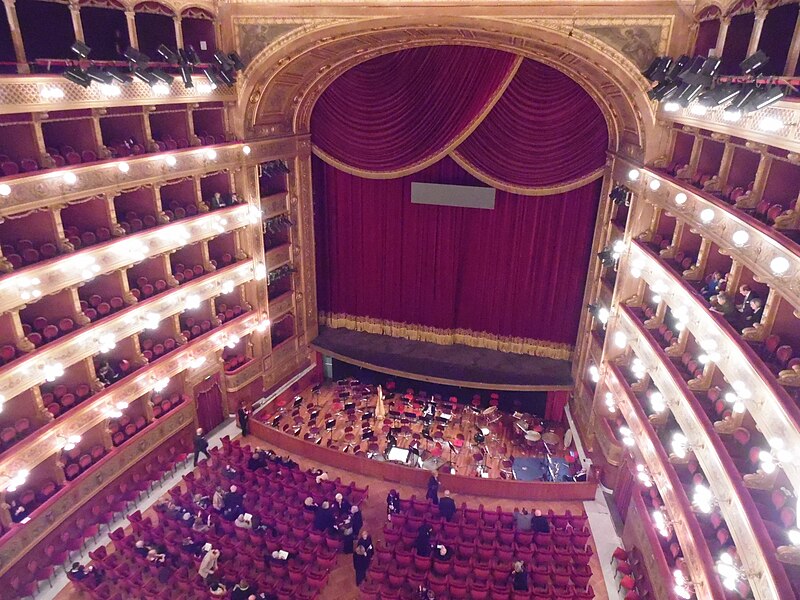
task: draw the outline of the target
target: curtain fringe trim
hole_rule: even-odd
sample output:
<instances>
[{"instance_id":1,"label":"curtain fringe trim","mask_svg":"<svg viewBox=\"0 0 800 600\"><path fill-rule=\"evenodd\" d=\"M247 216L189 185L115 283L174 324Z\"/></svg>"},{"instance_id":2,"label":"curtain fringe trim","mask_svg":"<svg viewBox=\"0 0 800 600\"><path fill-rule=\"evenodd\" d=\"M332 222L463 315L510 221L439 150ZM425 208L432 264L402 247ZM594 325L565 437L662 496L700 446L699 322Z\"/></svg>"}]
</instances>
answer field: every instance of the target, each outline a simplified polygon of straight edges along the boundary
<instances>
[{"instance_id":1,"label":"curtain fringe trim","mask_svg":"<svg viewBox=\"0 0 800 600\"><path fill-rule=\"evenodd\" d=\"M428 342L443 345L461 344L473 347L560 360L571 360L573 349L571 345L527 338L504 336L483 332L477 332L465 329L441 329L425 326L345 314L319 311L319 324L334 328L344 328L349 330L370 333L411 340Z\"/></svg>"}]
</instances>

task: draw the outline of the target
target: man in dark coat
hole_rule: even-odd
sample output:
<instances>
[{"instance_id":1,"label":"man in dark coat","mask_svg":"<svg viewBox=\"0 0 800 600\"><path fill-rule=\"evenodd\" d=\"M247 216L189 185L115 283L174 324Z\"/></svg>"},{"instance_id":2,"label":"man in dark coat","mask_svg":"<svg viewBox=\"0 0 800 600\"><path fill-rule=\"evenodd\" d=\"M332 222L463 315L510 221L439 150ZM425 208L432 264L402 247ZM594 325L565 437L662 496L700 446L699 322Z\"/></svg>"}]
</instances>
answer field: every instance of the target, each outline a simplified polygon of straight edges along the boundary
<instances>
[{"instance_id":1,"label":"man in dark coat","mask_svg":"<svg viewBox=\"0 0 800 600\"><path fill-rule=\"evenodd\" d=\"M357 544L354 549L353 554L353 562L355 573L356 585L359 587L366 577L370 563L370 559L363 546Z\"/></svg>"},{"instance_id":2,"label":"man in dark coat","mask_svg":"<svg viewBox=\"0 0 800 600\"><path fill-rule=\"evenodd\" d=\"M351 523L353 530L354 537L358 537L359 534L363 526L363 516L361 512L357 506L351 506Z\"/></svg>"},{"instance_id":3,"label":"man in dark coat","mask_svg":"<svg viewBox=\"0 0 800 600\"><path fill-rule=\"evenodd\" d=\"M246 437L249 433L249 423L250 415L248 411L245 406L240 406L237 412L237 416L238 424L240 428L242 433L242 437Z\"/></svg>"},{"instance_id":4,"label":"man in dark coat","mask_svg":"<svg viewBox=\"0 0 800 600\"><path fill-rule=\"evenodd\" d=\"M434 505L438 505L439 500L438 495L439 482L435 475L431 475L428 484L427 488L426 499L430 499Z\"/></svg>"},{"instance_id":5,"label":"man in dark coat","mask_svg":"<svg viewBox=\"0 0 800 600\"><path fill-rule=\"evenodd\" d=\"M439 502L439 511L442 516L449 522L451 521L456 512L456 506L454 500L450 496L450 491L445 489L444 495Z\"/></svg>"},{"instance_id":6,"label":"man in dark coat","mask_svg":"<svg viewBox=\"0 0 800 600\"><path fill-rule=\"evenodd\" d=\"M210 459L210 455L209 455L207 450L208 446L208 442L203 436L203 429L199 427L196 431L196 434L194 438L194 466L197 466L197 464L200 453L204 454L207 459Z\"/></svg>"},{"instance_id":7,"label":"man in dark coat","mask_svg":"<svg viewBox=\"0 0 800 600\"><path fill-rule=\"evenodd\" d=\"M313 526L314 529L320 531L328 531L334 524L334 517L328 502L326 500L317 510L314 515Z\"/></svg>"}]
</instances>

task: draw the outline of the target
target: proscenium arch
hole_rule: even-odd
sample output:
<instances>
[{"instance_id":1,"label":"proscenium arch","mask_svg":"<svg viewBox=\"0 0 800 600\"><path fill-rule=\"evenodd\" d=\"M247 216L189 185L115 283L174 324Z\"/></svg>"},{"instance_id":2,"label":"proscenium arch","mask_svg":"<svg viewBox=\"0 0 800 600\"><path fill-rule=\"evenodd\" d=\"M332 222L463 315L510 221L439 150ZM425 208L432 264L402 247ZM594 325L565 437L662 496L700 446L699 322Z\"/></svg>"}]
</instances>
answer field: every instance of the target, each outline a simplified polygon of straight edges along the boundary
<instances>
[{"instance_id":1,"label":"proscenium arch","mask_svg":"<svg viewBox=\"0 0 800 600\"><path fill-rule=\"evenodd\" d=\"M322 24L316 28L305 27L262 51L252 62L243 76L241 133L248 138L309 133L311 115L315 102L336 77L358 64L384 54L418 46L465 44L503 50L542 62L561 71L581 85L599 105L606 119L609 133L609 149L643 161L648 156L646 142L656 127L653 103L646 98L647 82L630 62L602 42L582 32L558 25L548 26L532 19L530 23L482 18L440 18L437 23L418 17L392 17Z\"/></svg>"}]
</instances>

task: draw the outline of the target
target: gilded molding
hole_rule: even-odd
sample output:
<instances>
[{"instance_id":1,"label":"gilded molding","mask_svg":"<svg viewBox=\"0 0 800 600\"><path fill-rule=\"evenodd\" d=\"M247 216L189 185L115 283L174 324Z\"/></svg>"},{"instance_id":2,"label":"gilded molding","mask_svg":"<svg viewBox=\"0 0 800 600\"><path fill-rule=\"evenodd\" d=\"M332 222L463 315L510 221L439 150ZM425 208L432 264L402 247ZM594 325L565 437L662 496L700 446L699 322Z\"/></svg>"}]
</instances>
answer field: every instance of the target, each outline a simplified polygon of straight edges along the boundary
<instances>
[{"instance_id":1,"label":"gilded molding","mask_svg":"<svg viewBox=\"0 0 800 600\"><path fill-rule=\"evenodd\" d=\"M571 345L526 338L505 336L462 329L446 330L425 326L343 314L336 314L320 312L319 323L334 328L342 328L406 339L423 341L444 345L462 344L469 346L519 354L544 357L559 360L570 360L572 356L572 349Z\"/></svg>"}]
</instances>

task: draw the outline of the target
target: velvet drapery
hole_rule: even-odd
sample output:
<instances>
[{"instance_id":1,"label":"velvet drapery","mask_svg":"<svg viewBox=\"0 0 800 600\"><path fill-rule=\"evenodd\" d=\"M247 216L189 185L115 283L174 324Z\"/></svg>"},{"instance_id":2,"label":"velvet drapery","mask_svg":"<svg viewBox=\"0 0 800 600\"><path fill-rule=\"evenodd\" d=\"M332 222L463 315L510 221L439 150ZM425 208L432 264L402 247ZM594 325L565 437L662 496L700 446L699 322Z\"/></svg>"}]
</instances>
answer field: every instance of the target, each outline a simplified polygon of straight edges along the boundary
<instances>
[{"instance_id":1,"label":"velvet drapery","mask_svg":"<svg viewBox=\"0 0 800 600\"><path fill-rule=\"evenodd\" d=\"M495 210L410 204L411 181L472 185L482 185L448 157L415 175L392 179L365 179L340 171L315 157L313 161L316 230L318 306L323 312L381 319L448 330L461 329L568 344L575 342L601 184L599 180L568 192L534 198L497 190Z\"/></svg>"},{"instance_id":2,"label":"velvet drapery","mask_svg":"<svg viewBox=\"0 0 800 600\"><path fill-rule=\"evenodd\" d=\"M220 384L219 374L215 374L196 386L194 390L197 406L197 412L199 425L206 433L211 431L219 425L224 419L223 404L223 396Z\"/></svg>"},{"instance_id":3,"label":"velvet drapery","mask_svg":"<svg viewBox=\"0 0 800 600\"><path fill-rule=\"evenodd\" d=\"M569 76L544 64L500 51L466 46L434 46L401 51L364 62L341 75L326 89L315 106L310 125L315 154L338 169L366 178L392 178L412 174L451 154L472 175L493 187L528 195L546 195L577 188L601 176L608 146L608 131L603 113L590 95Z\"/></svg>"},{"instance_id":4,"label":"velvet drapery","mask_svg":"<svg viewBox=\"0 0 800 600\"><path fill-rule=\"evenodd\" d=\"M439 158L492 106L496 97L507 85L519 62L515 55L497 50L467 46L435 46L417 48L381 56L361 64L338 77L319 99L312 114L311 127L314 145L328 160L343 169L397 176L407 170Z\"/></svg>"},{"instance_id":5,"label":"velvet drapery","mask_svg":"<svg viewBox=\"0 0 800 600\"><path fill-rule=\"evenodd\" d=\"M590 95L577 83L552 67L525 59L505 92L474 132L455 149L454 158L480 179L521 192L527 189L544 188L545 192L559 191L567 184L597 177L597 171L605 166L608 137L604 116Z\"/></svg>"}]
</instances>

